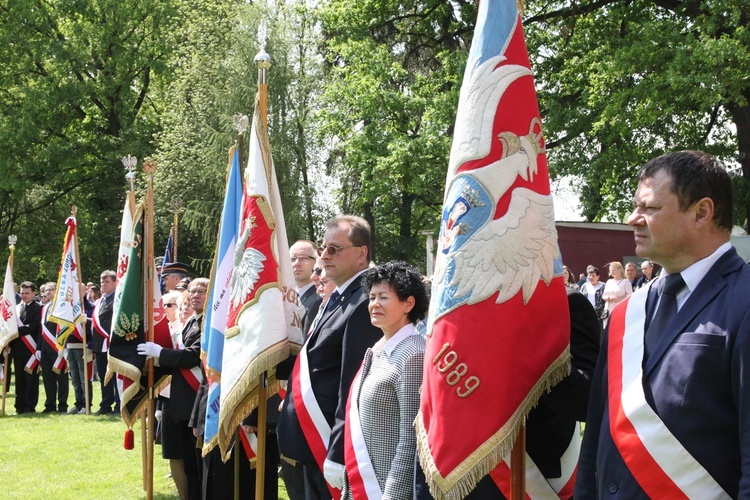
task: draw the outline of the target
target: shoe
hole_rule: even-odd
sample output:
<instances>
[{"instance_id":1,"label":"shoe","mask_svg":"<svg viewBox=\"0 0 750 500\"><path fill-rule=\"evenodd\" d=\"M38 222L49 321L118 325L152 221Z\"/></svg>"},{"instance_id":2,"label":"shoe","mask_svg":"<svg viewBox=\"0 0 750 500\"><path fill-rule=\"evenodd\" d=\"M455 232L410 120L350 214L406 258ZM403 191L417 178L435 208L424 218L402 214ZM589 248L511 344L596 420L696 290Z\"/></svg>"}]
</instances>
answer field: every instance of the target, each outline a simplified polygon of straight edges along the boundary
<instances>
[{"instance_id":1,"label":"shoe","mask_svg":"<svg viewBox=\"0 0 750 500\"><path fill-rule=\"evenodd\" d=\"M103 408L101 408L94 414L97 415L107 415L111 413L111 410Z\"/></svg>"},{"instance_id":2,"label":"shoe","mask_svg":"<svg viewBox=\"0 0 750 500\"><path fill-rule=\"evenodd\" d=\"M114 414L119 415L121 414L121 410L119 407L115 407L112 412Z\"/></svg>"},{"instance_id":3,"label":"shoe","mask_svg":"<svg viewBox=\"0 0 750 500\"><path fill-rule=\"evenodd\" d=\"M86 414L86 410L85 408L81 408L77 413L80 414L86 415L84 414Z\"/></svg>"},{"instance_id":4,"label":"shoe","mask_svg":"<svg viewBox=\"0 0 750 500\"><path fill-rule=\"evenodd\" d=\"M47 409L49 408L45 409L44 409L42 413L53 413L57 410L53 409Z\"/></svg>"},{"instance_id":5,"label":"shoe","mask_svg":"<svg viewBox=\"0 0 750 500\"><path fill-rule=\"evenodd\" d=\"M74 406L75 407L71 407L66 413L66 414L71 415L75 414L79 414L82 409L82 408L80 409Z\"/></svg>"}]
</instances>

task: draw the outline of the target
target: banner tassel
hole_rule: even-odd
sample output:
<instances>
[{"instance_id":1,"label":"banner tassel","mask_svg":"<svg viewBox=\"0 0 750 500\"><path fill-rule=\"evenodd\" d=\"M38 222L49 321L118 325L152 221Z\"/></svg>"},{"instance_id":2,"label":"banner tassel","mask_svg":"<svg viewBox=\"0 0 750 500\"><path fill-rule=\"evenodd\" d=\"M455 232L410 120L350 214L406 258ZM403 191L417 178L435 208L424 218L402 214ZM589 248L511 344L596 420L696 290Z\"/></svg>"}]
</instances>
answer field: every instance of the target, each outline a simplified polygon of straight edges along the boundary
<instances>
[{"instance_id":1,"label":"banner tassel","mask_svg":"<svg viewBox=\"0 0 750 500\"><path fill-rule=\"evenodd\" d=\"M134 449L134 432L131 427L125 431L124 438L123 446L125 450L130 450Z\"/></svg>"}]
</instances>

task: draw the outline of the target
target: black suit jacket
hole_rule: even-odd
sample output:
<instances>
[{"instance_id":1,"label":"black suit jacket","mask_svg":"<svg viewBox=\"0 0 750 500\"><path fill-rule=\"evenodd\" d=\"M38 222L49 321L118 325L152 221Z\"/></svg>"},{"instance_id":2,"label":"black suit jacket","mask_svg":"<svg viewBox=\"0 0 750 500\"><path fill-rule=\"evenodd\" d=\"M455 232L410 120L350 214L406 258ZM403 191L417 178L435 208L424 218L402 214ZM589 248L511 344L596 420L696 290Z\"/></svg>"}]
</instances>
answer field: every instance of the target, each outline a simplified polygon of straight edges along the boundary
<instances>
[{"instance_id":1,"label":"black suit jacket","mask_svg":"<svg viewBox=\"0 0 750 500\"><path fill-rule=\"evenodd\" d=\"M201 316L193 316L183 328L182 335L184 349L175 349L163 348L159 356L159 366L171 371L172 378L170 400L168 408L169 416L173 419L186 422L190 421L198 391L192 387L183 374L181 369L189 369L201 366L200 352L201 330Z\"/></svg>"},{"instance_id":2,"label":"black suit jacket","mask_svg":"<svg viewBox=\"0 0 750 500\"><path fill-rule=\"evenodd\" d=\"M23 358L27 360L30 354L28 349L24 344L21 337L28 335L33 339L37 346L37 351L41 348L40 344L41 340L41 316L42 306L33 300L24 307L22 312L19 316L22 326L19 327L19 336L9 343L11 350L11 356Z\"/></svg>"},{"instance_id":3,"label":"black suit jacket","mask_svg":"<svg viewBox=\"0 0 750 500\"><path fill-rule=\"evenodd\" d=\"M100 304L98 314L98 320L100 325L107 333L111 333L111 326L113 313L114 291L108 295L100 299ZM97 332L92 330L91 340L92 344L92 350L96 353L103 353L104 337Z\"/></svg>"},{"instance_id":4,"label":"black suit jacket","mask_svg":"<svg viewBox=\"0 0 750 500\"><path fill-rule=\"evenodd\" d=\"M303 318L303 333L307 335L314 319L318 312L322 299L316 292L316 287L312 286L306 290L300 298L301 303L305 309L305 314Z\"/></svg>"},{"instance_id":5,"label":"black suit jacket","mask_svg":"<svg viewBox=\"0 0 750 500\"><path fill-rule=\"evenodd\" d=\"M351 382L363 359L365 351L382 337L382 332L371 324L367 307L367 298L361 288L361 275L349 285L330 311L326 311L306 341L312 389L319 405L327 421L332 428L327 457L337 463L344 464L343 437L345 407ZM316 464L302 432L294 405L291 379L277 428L281 455L308 464Z\"/></svg>"}]
</instances>

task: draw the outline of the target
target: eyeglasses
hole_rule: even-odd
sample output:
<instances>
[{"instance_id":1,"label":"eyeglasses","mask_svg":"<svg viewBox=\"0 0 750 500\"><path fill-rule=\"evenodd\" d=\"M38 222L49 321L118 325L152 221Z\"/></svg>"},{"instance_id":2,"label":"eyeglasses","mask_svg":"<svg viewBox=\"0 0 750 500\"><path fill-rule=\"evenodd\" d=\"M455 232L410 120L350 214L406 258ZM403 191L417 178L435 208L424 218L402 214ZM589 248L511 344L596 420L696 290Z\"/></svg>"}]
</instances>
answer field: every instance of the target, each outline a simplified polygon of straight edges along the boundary
<instances>
[{"instance_id":1,"label":"eyeglasses","mask_svg":"<svg viewBox=\"0 0 750 500\"><path fill-rule=\"evenodd\" d=\"M300 261L304 261L304 259L307 259L316 260L316 258L312 256L297 256L295 257L291 257L291 262L294 263Z\"/></svg>"},{"instance_id":2,"label":"eyeglasses","mask_svg":"<svg viewBox=\"0 0 750 500\"><path fill-rule=\"evenodd\" d=\"M327 251L329 255L334 256L342 250L354 247L361 247L365 245L355 245L345 246L341 247L333 245L328 245L326 246L320 247L316 250L319 256L323 256Z\"/></svg>"},{"instance_id":3,"label":"eyeglasses","mask_svg":"<svg viewBox=\"0 0 750 500\"><path fill-rule=\"evenodd\" d=\"M313 272L314 275L319 276L322 274L323 269L321 268L314 268L312 272Z\"/></svg>"},{"instance_id":4,"label":"eyeglasses","mask_svg":"<svg viewBox=\"0 0 750 500\"><path fill-rule=\"evenodd\" d=\"M207 292L205 289L199 288L198 289L190 290L189 289L188 294L193 295L201 295L202 293L204 296Z\"/></svg>"},{"instance_id":5,"label":"eyeglasses","mask_svg":"<svg viewBox=\"0 0 750 500\"><path fill-rule=\"evenodd\" d=\"M177 305L174 303L165 303L164 306L168 308L176 307Z\"/></svg>"}]
</instances>

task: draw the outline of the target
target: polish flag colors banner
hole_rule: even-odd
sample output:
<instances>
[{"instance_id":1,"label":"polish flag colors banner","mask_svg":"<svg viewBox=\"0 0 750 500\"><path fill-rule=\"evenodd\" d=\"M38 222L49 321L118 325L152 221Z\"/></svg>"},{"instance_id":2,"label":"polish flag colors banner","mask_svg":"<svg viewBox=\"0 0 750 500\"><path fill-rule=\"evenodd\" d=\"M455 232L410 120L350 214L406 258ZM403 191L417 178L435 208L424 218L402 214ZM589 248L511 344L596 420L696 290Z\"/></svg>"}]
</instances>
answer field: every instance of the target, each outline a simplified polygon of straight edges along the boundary
<instances>
[{"instance_id":1,"label":"polish flag colors banner","mask_svg":"<svg viewBox=\"0 0 750 500\"><path fill-rule=\"evenodd\" d=\"M263 372L268 372L272 383L276 380L273 371L276 365L301 347L304 338L301 321L304 310L296 292L289 255L285 224L267 130L262 118L257 97L249 143L248 163L244 175L244 186L237 242L234 253L222 362L221 379L219 443L223 454L226 455L238 425L259 404L258 397L259 378Z\"/></svg>"},{"instance_id":2,"label":"polish flag colors banner","mask_svg":"<svg viewBox=\"0 0 750 500\"><path fill-rule=\"evenodd\" d=\"M8 343L18 337L19 331L19 320L17 312L16 295L14 288L14 284L12 268L13 253L11 251L7 264L3 290L2 297L0 300L0 351L2 351Z\"/></svg>"},{"instance_id":3,"label":"polish flag colors banner","mask_svg":"<svg viewBox=\"0 0 750 500\"><path fill-rule=\"evenodd\" d=\"M516 0L480 0L476 29L462 84L447 177L427 332L428 336L420 411L416 422L420 462L434 497L453 499L462 498L509 454L521 427L540 396L565 377L570 369L568 308L554 218L542 128L532 74ZM461 426L460 439L456 439L456 425Z\"/></svg>"}]
</instances>

